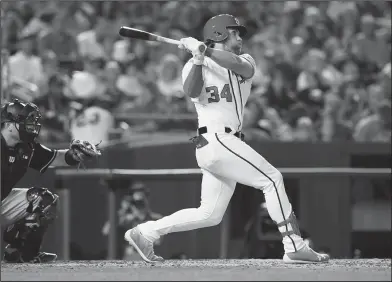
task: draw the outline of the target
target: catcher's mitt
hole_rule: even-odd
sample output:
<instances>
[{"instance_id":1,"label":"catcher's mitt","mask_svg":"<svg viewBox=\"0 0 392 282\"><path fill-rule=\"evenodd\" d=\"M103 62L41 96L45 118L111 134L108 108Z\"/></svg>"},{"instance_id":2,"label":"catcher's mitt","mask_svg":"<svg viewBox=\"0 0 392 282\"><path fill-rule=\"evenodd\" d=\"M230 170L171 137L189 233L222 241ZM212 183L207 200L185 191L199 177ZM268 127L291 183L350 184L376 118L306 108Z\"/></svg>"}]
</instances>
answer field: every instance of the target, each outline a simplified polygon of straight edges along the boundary
<instances>
[{"instance_id":1,"label":"catcher's mitt","mask_svg":"<svg viewBox=\"0 0 392 282\"><path fill-rule=\"evenodd\" d=\"M90 141L78 140L72 140L71 144L70 145L70 150L69 150L74 160L79 162L79 164L78 168L79 168L81 164L84 168L84 161L92 159L92 158L101 156L101 152L99 148L98 147L100 143L99 143L95 145L89 142Z\"/></svg>"}]
</instances>

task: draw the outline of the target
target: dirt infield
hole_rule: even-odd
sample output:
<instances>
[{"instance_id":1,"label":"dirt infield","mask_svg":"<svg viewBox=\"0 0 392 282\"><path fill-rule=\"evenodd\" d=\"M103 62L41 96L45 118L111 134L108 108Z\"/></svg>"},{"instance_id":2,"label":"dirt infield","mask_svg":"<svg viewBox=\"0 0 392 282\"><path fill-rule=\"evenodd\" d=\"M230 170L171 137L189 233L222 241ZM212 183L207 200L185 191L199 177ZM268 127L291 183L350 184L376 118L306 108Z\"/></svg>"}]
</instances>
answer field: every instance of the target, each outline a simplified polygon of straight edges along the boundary
<instances>
[{"instance_id":1,"label":"dirt infield","mask_svg":"<svg viewBox=\"0 0 392 282\"><path fill-rule=\"evenodd\" d=\"M22 280L32 281L59 280L98 280L102 281L131 280L211 280L235 280L239 281L252 280L273 281L286 280L311 280L316 281L349 280L353 281L366 280L391 281L391 260L384 259L360 260L332 260L328 263L315 265L287 265L278 260L242 260L170 260L152 266L141 261L83 261L59 262L41 265L33 264L1 264L1 281Z\"/></svg>"}]
</instances>

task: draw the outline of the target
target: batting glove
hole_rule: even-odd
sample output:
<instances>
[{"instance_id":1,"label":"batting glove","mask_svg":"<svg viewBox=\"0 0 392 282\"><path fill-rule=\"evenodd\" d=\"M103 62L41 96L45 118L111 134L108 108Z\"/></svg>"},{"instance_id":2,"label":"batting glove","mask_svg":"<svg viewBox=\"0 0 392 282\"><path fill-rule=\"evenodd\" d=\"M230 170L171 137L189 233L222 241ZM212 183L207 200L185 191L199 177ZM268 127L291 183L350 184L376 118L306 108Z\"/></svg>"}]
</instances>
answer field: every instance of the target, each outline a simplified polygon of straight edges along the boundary
<instances>
[{"instance_id":1,"label":"batting glove","mask_svg":"<svg viewBox=\"0 0 392 282\"><path fill-rule=\"evenodd\" d=\"M204 59L204 55L200 54L194 54L193 57L193 64L198 65L203 65Z\"/></svg>"},{"instance_id":2,"label":"batting glove","mask_svg":"<svg viewBox=\"0 0 392 282\"><path fill-rule=\"evenodd\" d=\"M190 37L186 38L182 38L180 41L181 43L179 47L180 49L184 48L190 52L194 55L204 55L204 53L207 47L206 46L203 42L201 42L194 38Z\"/></svg>"}]
</instances>

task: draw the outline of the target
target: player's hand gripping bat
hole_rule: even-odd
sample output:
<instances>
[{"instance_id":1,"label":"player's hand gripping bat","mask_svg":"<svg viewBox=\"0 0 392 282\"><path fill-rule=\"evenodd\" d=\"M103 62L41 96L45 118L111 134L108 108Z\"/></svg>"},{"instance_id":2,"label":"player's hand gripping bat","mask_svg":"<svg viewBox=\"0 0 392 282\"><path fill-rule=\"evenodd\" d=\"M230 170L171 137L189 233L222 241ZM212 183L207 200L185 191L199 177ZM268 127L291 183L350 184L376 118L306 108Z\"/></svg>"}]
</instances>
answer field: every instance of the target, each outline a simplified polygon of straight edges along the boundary
<instances>
[{"instance_id":1,"label":"player's hand gripping bat","mask_svg":"<svg viewBox=\"0 0 392 282\"><path fill-rule=\"evenodd\" d=\"M178 47L182 43L178 40L176 40L161 36L141 30L129 27L123 26L119 29L119 34L124 37L133 38L142 40L160 42L177 45ZM199 51L204 53L205 49L204 51L205 46L201 46L199 47L204 49Z\"/></svg>"}]
</instances>

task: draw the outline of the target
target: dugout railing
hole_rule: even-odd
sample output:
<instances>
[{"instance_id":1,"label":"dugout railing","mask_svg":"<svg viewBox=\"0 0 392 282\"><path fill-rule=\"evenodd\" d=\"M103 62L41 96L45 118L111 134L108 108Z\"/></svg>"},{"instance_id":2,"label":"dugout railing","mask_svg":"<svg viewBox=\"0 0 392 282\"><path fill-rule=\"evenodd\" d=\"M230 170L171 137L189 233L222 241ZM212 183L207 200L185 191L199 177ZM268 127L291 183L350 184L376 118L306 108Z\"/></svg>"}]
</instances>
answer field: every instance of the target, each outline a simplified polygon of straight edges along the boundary
<instances>
[{"instance_id":1,"label":"dugout railing","mask_svg":"<svg viewBox=\"0 0 392 282\"><path fill-rule=\"evenodd\" d=\"M108 216L111 228L109 232L107 245L108 253L108 259L117 259L117 225L118 221L117 214L117 193L118 189L123 189L124 186L118 184L117 180L158 180L162 181L169 180L182 180L201 179L201 169L103 169L91 169L82 170L72 169L55 169L56 187L61 198L60 205L60 211L61 233L61 247L59 259L66 260L70 259L71 228L72 228L70 212L71 206L71 195L72 187L64 185L66 179L79 178L99 178L105 180L108 195L107 199L108 203ZM355 177L384 178L391 175L391 168L350 168L328 167L308 168L304 167L302 168L278 168L285 177L302 177L307 176L318 177L322 176L354 178ZM228 228L230 214L228 210L223 220L220 235L220 249L219 254L220 258L227 258L229 235Z\"/></svg>"}]
</instances>

